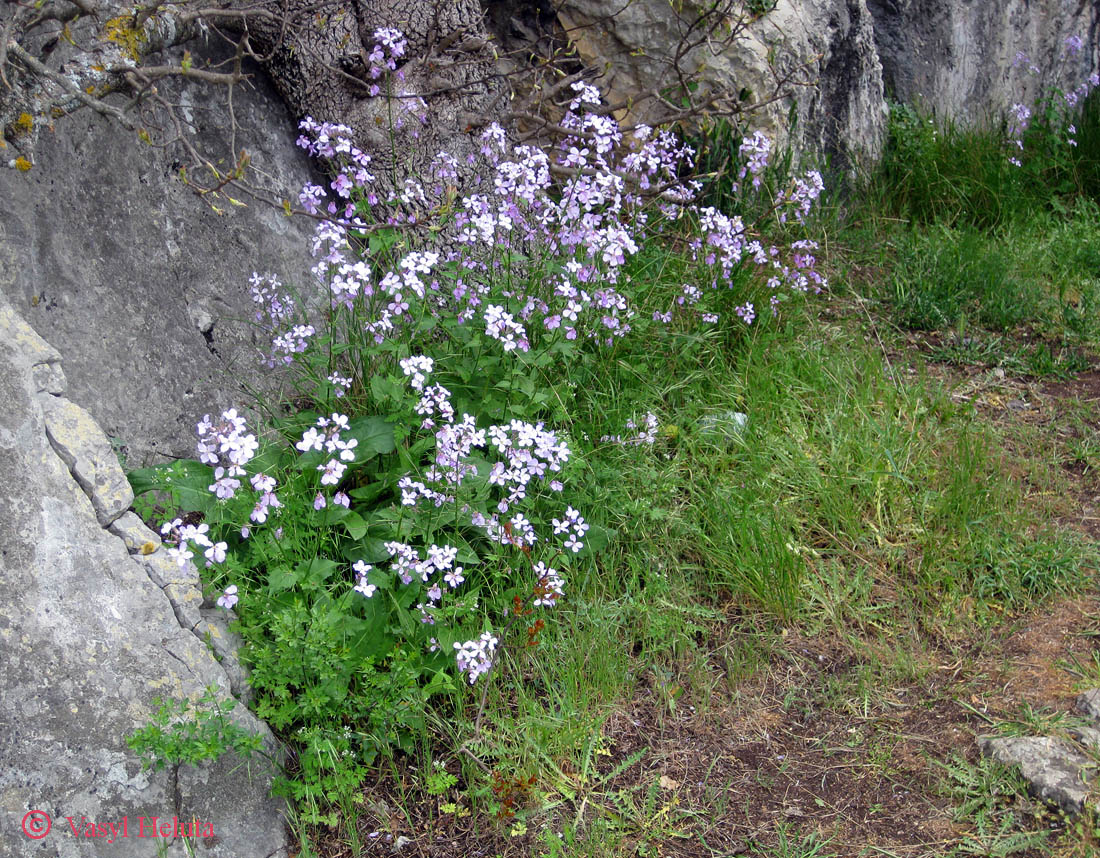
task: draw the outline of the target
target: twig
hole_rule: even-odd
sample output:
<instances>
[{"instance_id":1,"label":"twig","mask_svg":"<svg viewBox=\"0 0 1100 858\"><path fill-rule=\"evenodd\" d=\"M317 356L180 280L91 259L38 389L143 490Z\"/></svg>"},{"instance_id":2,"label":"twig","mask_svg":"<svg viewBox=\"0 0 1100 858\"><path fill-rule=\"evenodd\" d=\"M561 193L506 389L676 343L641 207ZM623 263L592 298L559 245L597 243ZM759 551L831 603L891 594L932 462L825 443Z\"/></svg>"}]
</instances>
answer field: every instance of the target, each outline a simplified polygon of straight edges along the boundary
<instances>
[{"instance_id":1,"label":"twig","mask_svg":"<svg viewBox=\"0 0 1100 858\"><path fill-rule=\"evenodd\" d=\"M137 126L133 121L117 108L87 94L69 79L51 70L13 41L8 41L8 51L35 73L52 81L59 85L81 102L102 115L115 119L128 130L135 130Z\"/></svg>"},{"instance_id":2,"label":"twig","mask_svg":"<svg viewBox=\"0 0 1100 858\"><path fill-rule=\"evenodd\" d=\"M143 79L147 82L156 79L172 76L178 76L214 84L222 84L231 86L249 77L238 70L232 73L211 72L206 70L163 65L165 66L148 66L113 68L109 70L113 73L129 73L139 80Z\"/></svg>"}]
</instances>

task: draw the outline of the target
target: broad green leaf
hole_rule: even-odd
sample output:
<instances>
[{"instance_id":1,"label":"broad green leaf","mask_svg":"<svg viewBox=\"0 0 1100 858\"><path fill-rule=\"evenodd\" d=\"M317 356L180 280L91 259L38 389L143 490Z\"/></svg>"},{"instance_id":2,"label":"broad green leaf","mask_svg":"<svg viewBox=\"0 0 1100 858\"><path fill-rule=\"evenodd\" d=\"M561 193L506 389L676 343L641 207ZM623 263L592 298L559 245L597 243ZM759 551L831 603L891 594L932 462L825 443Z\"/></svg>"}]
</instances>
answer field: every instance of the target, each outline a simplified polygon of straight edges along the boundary
<instances>
[{"instance_id":1,"label":"broad green leaf","mask_svg":"<svg viewBox=\"0 0 1100 858\"><path fill-rule=\"evenodd\" d=\"M209 486L214 483L213 469L209 466L193 460L181 460L170 464L135 470L127 475L136 496L152 491L164 491L171 492L180 512L207 512L215 507L217 499L209 490Z\"/></svg>"},{"instance_id":2,"label":"broad green leaf","mask_svg":"<svg viewBox=\"0 0 1100 858\"><path fill-rule=\"evenodd\" d=\"M390 559L390 553L385 547L385 539L369 536L365 536L348 545L344 550L344 557L351 563L361 560L369 564L380 563ZM371 578L371 583L379 584Z\"/></svg>"},{"instance_id":3,"label":"broad green leaf","mask_svg":"<svg viewBox=\"0 0 1100 858\"><path fill-rule=\"evenodd\" d=\"M309 564L302 579L319 586L323 585L334 573L338 567L336 563L329 558L319 557L313 557Z\"/></svg>"},{"instance_id":4,"label":"broad green leaf","mask_svg":"<svg viewBox=\"0 0 1100 858\"><path fill-rule=\"evenodd\" d=\"M341 433L341 437L346 440L354 438L359 443L355 450L357 462L365 460L379 454L387 454L393 452L395 448L393 425L382 418L377 416L365 416L351 420L348 429Z\"/></svg>"},{"instance_id":5,"label":"broad green leaf","mask_svg":"<svg viewBox=\"0 0 1100 858\"><path fill-rule=\"evenodd\" d=\"M294 569L289 566L280 566L270 571L268 577L268 588L271 593L276 593L293 588L297 585L299 578Z\"/></svg>"},{"instance_id":6,"label":"broad green leaf","mask_svg":"<svg viewBox=\"0 0 1100 858\"><path fill-rule=\"evenodd\" d=\"M358 501L365 503L369 503L375 500L389 488L389 484L381 480L376 480L366 485L353 489L348 492L349 496Z\"/></svg>"},{"instance_id":7,"label":"broad green leaf","mask_svg":"<svg viewBox=\"0 0 1100 858\"><path fill-rule=\"evenodd\" d=\"M361 539L366 535L368 528L367 524L359 514L353 511L349 511L345 510L347 513L342 522L352 538L357 540Z\"/></svg>"}]
</instances>

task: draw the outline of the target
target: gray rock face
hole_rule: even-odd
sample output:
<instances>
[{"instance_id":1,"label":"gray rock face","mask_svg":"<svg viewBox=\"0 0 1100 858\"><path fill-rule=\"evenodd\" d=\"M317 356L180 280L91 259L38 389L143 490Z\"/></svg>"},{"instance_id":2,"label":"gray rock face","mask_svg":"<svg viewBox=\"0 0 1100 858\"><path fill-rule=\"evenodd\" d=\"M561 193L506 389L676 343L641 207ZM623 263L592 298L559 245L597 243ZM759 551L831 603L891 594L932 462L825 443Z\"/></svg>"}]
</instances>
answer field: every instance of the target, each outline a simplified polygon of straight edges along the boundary
<instances>
[{"instance_id":1,"label":"gray rock face","mask_svg":"<svg viewBox=\"0 0 1100 858\"><path fill-rule=\"evenodd\" d=\"M1024 53L1043 71L1043 77L1061 88L1073 87L1096 69L1097 32L1100 27L1100 8L1096 3L1073 0L1009 0L1000 3L954 2L947 0L868 0L887 93L896 101L923 104L941 116L955 117L965 122L983 121L1017 102L1029 104L1037 94L1037 78L1028 74L1026 65L1012 68L1018 51ZM1064 59L1064 39L1076 34L1086 39L1086 49L1074 59Z\"/></svg>"},{"instance_id":2,"label":"gray rock face","mask_svg":"<svg viewBox=\"0 0 1100 858\"><path fill-rule=\"evenodd\" d=\"M755 21L731 49L715 52L699 46L682 66L698 70L708 84L749 90L751 102L772 95L777 80L802 68L794 77L815 84L790 88L788 95L752 119L752 125L782 139L789 110L793 104L799 120L792 143L797 150L874 155L880 151L885 129L886 96L905 103L920 103L940 115L969 123L997 117L1014 102L1031 103L1037 95L1040 79L1068 90L1097 68L1100 5L1072 0L1010 0L1000 3L947 0L778 0L774 9ZM674 84L667 60L686 22L698 15L700 3L672 4L649 0L625 4L607 0L566 0L556 8L584 62L607 71L603 83L613 103ZM1076 58L1065 59L1064 40L1070 35L1082 35L1087 46ZM1028 73L1028 64L1012 68L1017 52L1023 52L1042 72L1041 78Z\"/></svg>"},{"instance_id":3,"label":"gray rock face","mask_svg":"<svg viewBox=\"0 0 1100 858\"><path fill-rule=\"evenodd\" d=\"M982 753L1006 765L1018 766L1032 793L1041 798L1056 804L1068 813L1077 814L1082 812L1089 798L1091 784L1095 777L1095 766L1083 750L1094 757L1100 750L1100 689L1093 689L1080 694L1075 703L1075 709L1092 724L1072 725L1066 731L1079 748L1061 738L1051 736L1035 737L979 737L978 743Z\"/></svg>"},{"instance_id":4,"label":"gray rock face","mask_svg":"<svg viewBox=\"0 0 1100 858\"><path fill-rule=\"evenodd\" d=\"M1075 703L1075 707L1077 711L1092 721L1100 724L1100 689L1092 689L1079 695Z\"/></svg>"},{"instance_id":5,"label":"gray rock face","mask_svg":"<svg viewBox=\"0 0 1100 858\"><path fill-rule=\"evenodd\" d=\"M194 427L203 414L248 404L241 386L262 387L273 382L255 357L262 340L249 322L255 313L247 281L254 270L280 274L288 286L309 282L308 240L313 222L288 218L280 209L244 198L245 208L214 200L222 215L178 180L171 155L143 143L116 124L86 109L58 119L53 131L40 134L31 171L0 170L0 287L18 311L63 356L70 396L91 414L133 468L162 461L169 456L194 455ZM254 175L294 202L303 183L313 175L307 157L294 147L294 122L260 76L254 89L239 87L234 96L237 147L249 149ZM170 82L162 87L167 97L180 100L206 150L220 159L232 148L229 117L223 94L213 89L174 90Z\"/></svg>"},{"instance_id":6,"label":"gray rock face","mask_svg":"<svg viewBox=\"0 0 1100 858\"><path fill-rule=\"evenodd\" d=\"M772 97L778 79L785 77L817 85L789 87L789 94L753 118L753 125L784 141L790 107L793 102L798 118L792 145L799 149L874 156L880 149L886 122L881 69L875 48L872 20L865 0L779 0L774 10L754 22L730 49L718 52L700 46L691 52L683 68L699 70L704 81L736 92L747 91L749 103ZM674 82L667 61L687 23L699 14L700 4L685 3L679 15L672 4L650 0L626 4L605 0L567 0L558 6L560 19L570 32L584 61L607 71L601 84L612 103L669 86Z\"/></svg>"},{"instance_id":7,"label":"gray rock face","mask_svg":"<svg viewBox=\"0 0 1100 858\"><path fill-rule=\"evenodd\" d=\"M1089 761L1086 756L1063 741L1050 737L984 737L979 739L979 745L983 753L1003 764L1019 766L1021 774L1029 783L1032 792L1038 797L1056 804L1068 813L1078 814L1083 810L1089 795L1089 786L1086 777L1086 767Z\"/></svg>"},{"instance_id":8,"label":"gray rock face","mask_svg":"<svg viewBox=\"0 0 1100 858\"><path fill-rule=\"evenodd\" d=\"M0 681L0 856L57 855L147 856L154 854L185 856L188 845L213 858L246 858L287 854L280 804L269 797L271 765L255 758L248 768L227 757L215 765L144 771L124 739L151 719L154 697L197 699L209 685L227 697L231 681L197 634L179 624L167 596L128 551L127 541L102 526L120 503L116 489L125 481L117 464L100 455L106 440L81 411L78 430L65 437L63 456L51 441L50 414L71 413L72 404L58 397L57 352L36 335L0 294L0 523ZM270 753L277 749L266 728L238 706L236 723L265 737ZM199 819L198 834L213 833L186 845L175 833L174 818L184 825ZM67 463L95 463L92 478L74 476L80 465ZM104 826L99 837L86 837L87 822ZM134 523L122 517L111 527L132 530ZM27 816L33 810L51 817L48 833L44 816ZM157 836L151 836L150 818L157 817ZM157 548L147 539L137 551ZM23 832L45 835L34 841Z\"/></svg>"}]
</instances>

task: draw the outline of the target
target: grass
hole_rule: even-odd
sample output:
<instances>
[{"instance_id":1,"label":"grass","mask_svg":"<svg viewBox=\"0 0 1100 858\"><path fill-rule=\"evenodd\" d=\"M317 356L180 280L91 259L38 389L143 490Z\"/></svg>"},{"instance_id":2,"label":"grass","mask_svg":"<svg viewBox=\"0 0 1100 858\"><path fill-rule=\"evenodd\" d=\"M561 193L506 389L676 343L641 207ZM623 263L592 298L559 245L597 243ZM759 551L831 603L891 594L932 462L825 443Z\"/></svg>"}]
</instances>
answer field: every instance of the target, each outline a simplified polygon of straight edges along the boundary
<instances>
[{"instance_id":1,"label":"grass","mask_svg":"<svg viewBox=\"0 0 1100 858\"><path fill-rule=\"evenodd\" d=\"M730 702L792 659L816 693L796 696L782 708L784 718L826 710L846 719L874 720L890 709L884 689L927 682L938 647L970 646L1009 613L1086 586L1095 555L1083 542L1048 525L1004 461L1004 438L969 405L953 401L945 384L920 372L903 374L856 319L815 319L819 306L760 330L733 350L714 340L669 354L640 350L617 355L622 399L654 403L661 415L659 442L643 453L608 447L587 461L590 503L615 512L605 523L618 537L532 647L509 652L495 681L460 704L464 717L440 719L430 754L457 777L443 796L429 796L400 762L390 780L406 784L403 830L464 831L473 819L502 855L655 855L696 842L720 806L731 813L723 787L679 798L654 761L671 750L621 742L618 724L644 709L641 723L667 739L693 721L730 720ZM762 829L745 839L751 855L850 855L851 829L815 831L781 826ZM844 736L845 747L887 772L898 761L890 738L872 730ZM979 818L968 843L1006 847L1039 842ZM791 646L796 638L808 648L824 647L832 672ZM748 417L716 433L712 418L734 411ZM690 749L708 759L719 750L710 737ZM757 788L767 794L784 781L761 772ZM423 806L462 808L470 817L439 811L425 821ZM498 784L532 779L534 785L509 792ZM849 838L839 850L830 845L837 836ZM787 691L801 684L788 675Z\"/></svg>"},{"instance_id":2,"label":"grass","mask_svg":"<svg viewBox=\"0 0 1100 858\"><path fill-rule=\"evenodd\" d=\"M1095 365L1100 294L1100 226L1095 165L1100 123L1096 101L1087 104L1076 153L1019 172L1007 164L1002 134L935 125L911 110L897 110L885 159L826 219L834 296L785 307L779 319L745 329L674 333L662 344L625 339L595 377L567 379L575 402L569 433L590 440L649 409L659 416L658 440L650 447L589 443L581 474L587 509L603 510L611 546L570 580L568 598L529 646L507 649L489 682L457 691L433 713L419 750L383 761L375 783L336 809L336 826L302 830L303 855L384 854L409 837L426 853L550 856L745 855L768 856L1086 854L1096 841L1090 824L1057 819L1027 798L1014 775L975 757L972 736L996 715L1035 730L1051 722L1008 703L1003 654L1031 640L1012 625L1062 599L1092 600L1096 546L1064 524L1067 463L1091 475L1098 460L1095 410L1071 414L1061 430L996 421L953 388L958 379L993 367L1016 379L1066 380ZM637 262L636 278L655 290L677 280L684 263L675 250L651 248ZM1086 650L1070 654L1074 672L1095 682L1096 656ZM1040 627L1072 629L1068 612Z\"/></svg>"},{"instance_id":3,"label":"grass","mask_svg":"<svg viewBox=\"0 0 1100 858\"><path fill-rule=\"evenodd\" d=\"M559 771L584 769L590 745L556 727L566 721L607 737L619 711L646 694L665 729L682 717L713 719L737 690L766 676L774 683L785 659L815 673L789 641L826 641L827 658L847 661L811 694L784 698L786 713L825 711L872 722L890 709L888 687L928 683L940 654L992 645L1005 616L1088 586L1096 554L1087 542L1048 523L1052 513L1019 483L1004 430L953 397L946 381L890 350L908 330L942 334L926 358L958 367L993 366L1015 376L1066 378L1091 366L1096 342L1097 204L1085 194L1021 210L1010 198L1031 186L999 165L1005 154L990 137L951 128L925 141L936 167L918 176L910 154L885 160L875 182L832 240L860 262L836 273L840 292L871 301L872 313L822 319L815 305L736 344L693 340L665 353L621 353L623 400L660 402L661 440L650 456L615 463L616 481L594 479L596 504L620 512L616 547L575 599L557 658L538 684L555 698L555 711L566 716L536 742ZM1018 782L985 761L943 764L941 782L965 832L939 854L1040 854L1052 841L1082 850L1092 836L1065 825L1052 831L1040 806L1030 816L1003 810L1023 794ZM590 792L583 817L569 822L570 854L642 854L650 839L611 793ZM746 841L751 855L853 855L840 843L852 829L802 831L783 822ZM499 721L517 734L547 718L544 698L517 693L492 700ZM886 778L905 741L872 729L844 743ZM569 800L559 783L530 817L550 825ZM538 766L539 752L496 743L491 756ZM577 696L576 673L592 676L601 692L596 705ZM703 814L727 806L720 788L694 806ZM873 288L864 290L859 273L873 265L879 275ZM1089 462L1091 442L1085 434L1071 454ZM608 621L618 629L615 643L593 632ZM637 777L629 794L634 805L648 787ZM885 187L895 194L889 207L873 197ZM663 831L666 850L685 832ZM565 656L571 644L586 655L580 662ZM764 789L783 782L758 771Z\"/></svg>"}]
</instances>

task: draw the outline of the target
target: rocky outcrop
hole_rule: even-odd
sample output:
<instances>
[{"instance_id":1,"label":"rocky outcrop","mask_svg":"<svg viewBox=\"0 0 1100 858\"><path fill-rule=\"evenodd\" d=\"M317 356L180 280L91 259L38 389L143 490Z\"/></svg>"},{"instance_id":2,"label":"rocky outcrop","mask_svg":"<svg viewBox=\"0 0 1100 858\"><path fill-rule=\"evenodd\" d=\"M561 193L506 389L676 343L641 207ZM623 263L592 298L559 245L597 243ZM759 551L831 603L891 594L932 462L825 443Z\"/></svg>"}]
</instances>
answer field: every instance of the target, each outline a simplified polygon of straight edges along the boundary
<instances>
[{"instance_id":1,"label":"rocky outcrop","mask_svg":"<svg viewBox=\"0 0 1100 858\"><path fill-rule=\"evenodd\" d=\"M149 146L111 120L86 109L58 119L39 135L31 171L0 170L0 288L32 326L63 356L71 398L88 410L132 468L193 454L194 426L203 414L247 404L244 388L270 390L274 380L257 358L262 343L250 321L254 313L248 282L253 270L280 272L289 288L310 283L308 246L313 224L307 218L289 218L277 207L244 197L239 207L222 198L201 198L178 179L171 153ZM294 202L302 185L315 175L305 155L294 147L295 123L260 76L253 89L238 87L234 100L235 133L224 93L163 83L162 90L194 122L199 143L211 158L233 151L233 136L251 155L251 176Z\"/></svg>"},{"instance_id":2,"label":"rocky outcrop","mask_svg":"<svg viewBox=\"0 0 1100 858\"><path fill-rule=\"evenodd\" d=\"M920 104L942 117L978 123L997 116L1014 102L1029 103L1037 96L1040 80L1063 89L1071 88L1097 69L1100 27L1100 5L1082 0L1009 0L1000 3L954 2L947 0L867 0L874 22L875 38L888 97L899 102ZM1066 57L1065 38L1076 35L1083 37L1086 47L1074 57ZM1016 63L1018 52L1028 56L1028 62ZM1041 71L1037 76L1029 71L1032 63Z\"/></svg>"},{"instance_id":3,"label":"rocky outcrop","mask_svg":"<svg viewBox=\"0 0 1100 858\"><path fill-rule=\"evenodd\" d=\"M735 92L745 106L770 101L753 119L751 124L801 149L873 156L880 148L885 126L881 71L875 49L872 20L864 0L780 0L772 11L757 18L729 45L722 45L718 37L691 50L680 63L682 69L698 70L704 86ZM612 104L671 86L675 81L670 65L678 42L703 7L693 3L675 4L657 2L615 3L608 0L567 0L559 6L559 17L584 62L606 71L602 83ZM786 137L792 105L797 120L791 138ZM733 15L738 14L743 4L732 3ZM651 119L643 111L639 120Z\"/></svg>"},{"instance_id":4,"label":"rocky outcrop","mask_svg":"<svg viewBox=\"0 0 1100 858\"><path fill-rule=\"evenodd\" d=\"M680 68L699 72L704 86L719 87L744 96L745 106L781 96L752 117L750 124L791 142L796 150L843 156L875 155L882 146L888 97L905 103L918 103L944 117L972 123L995 117L1014 102L1031 103L1041 81L1068 89L1097 69L1100 5L1073 0L1013 0L1007 3L953 2L949 0L778 0L773 9L757 17L731 45L721 45L720 32L685 55ZM613 103L627 101L676 83L670 62L676 45L704 6L690 2L673 4L649 0L624 4L606 0L563 0L558 17L583 62L606 72L603 82ZM1086 46L1076 57L1065 58L1065 38L1082 35ZM765 9L769 4L730 3L732 17L743 9ZM790 139L785 134L791 110L798 121ZM1013 65L1019 51L1028 56L1029 62ZM648 120L643 107L634 118Z\"/></svg>"},{"instance_id":5,"label":"rocky outcrop","mask_svg":"<svg viewBox=\"0 0 1100 858\"><path fill-rule=\"evenodd\" d=\"M0 840L0 857L35 854L137 856L155 854L186 856L188 845L198 854L236 858L285 855L287 842L280 804L269 797L272 764L255 758L245 765L230 756L209 767L178 765L146 772L124 739L152 718L155 697L196 700L211 686L222 700L230 694L231 680L202 638L207 629L201 616L181 624L167 590L140 560L171 564L155 535L124 513L133 498L108 442L88 413L66 397L60 355L31 329L0 294L0 483L0 587L6 595L0 606ZM278 750L268 730L239 706L236 723L265 737L268 753ZM175 818L185 825L197 819L200 837L189 844L163 828ZM195 590L176 600L198 612L203 597Z\"/></svg>"}]
</instances>

